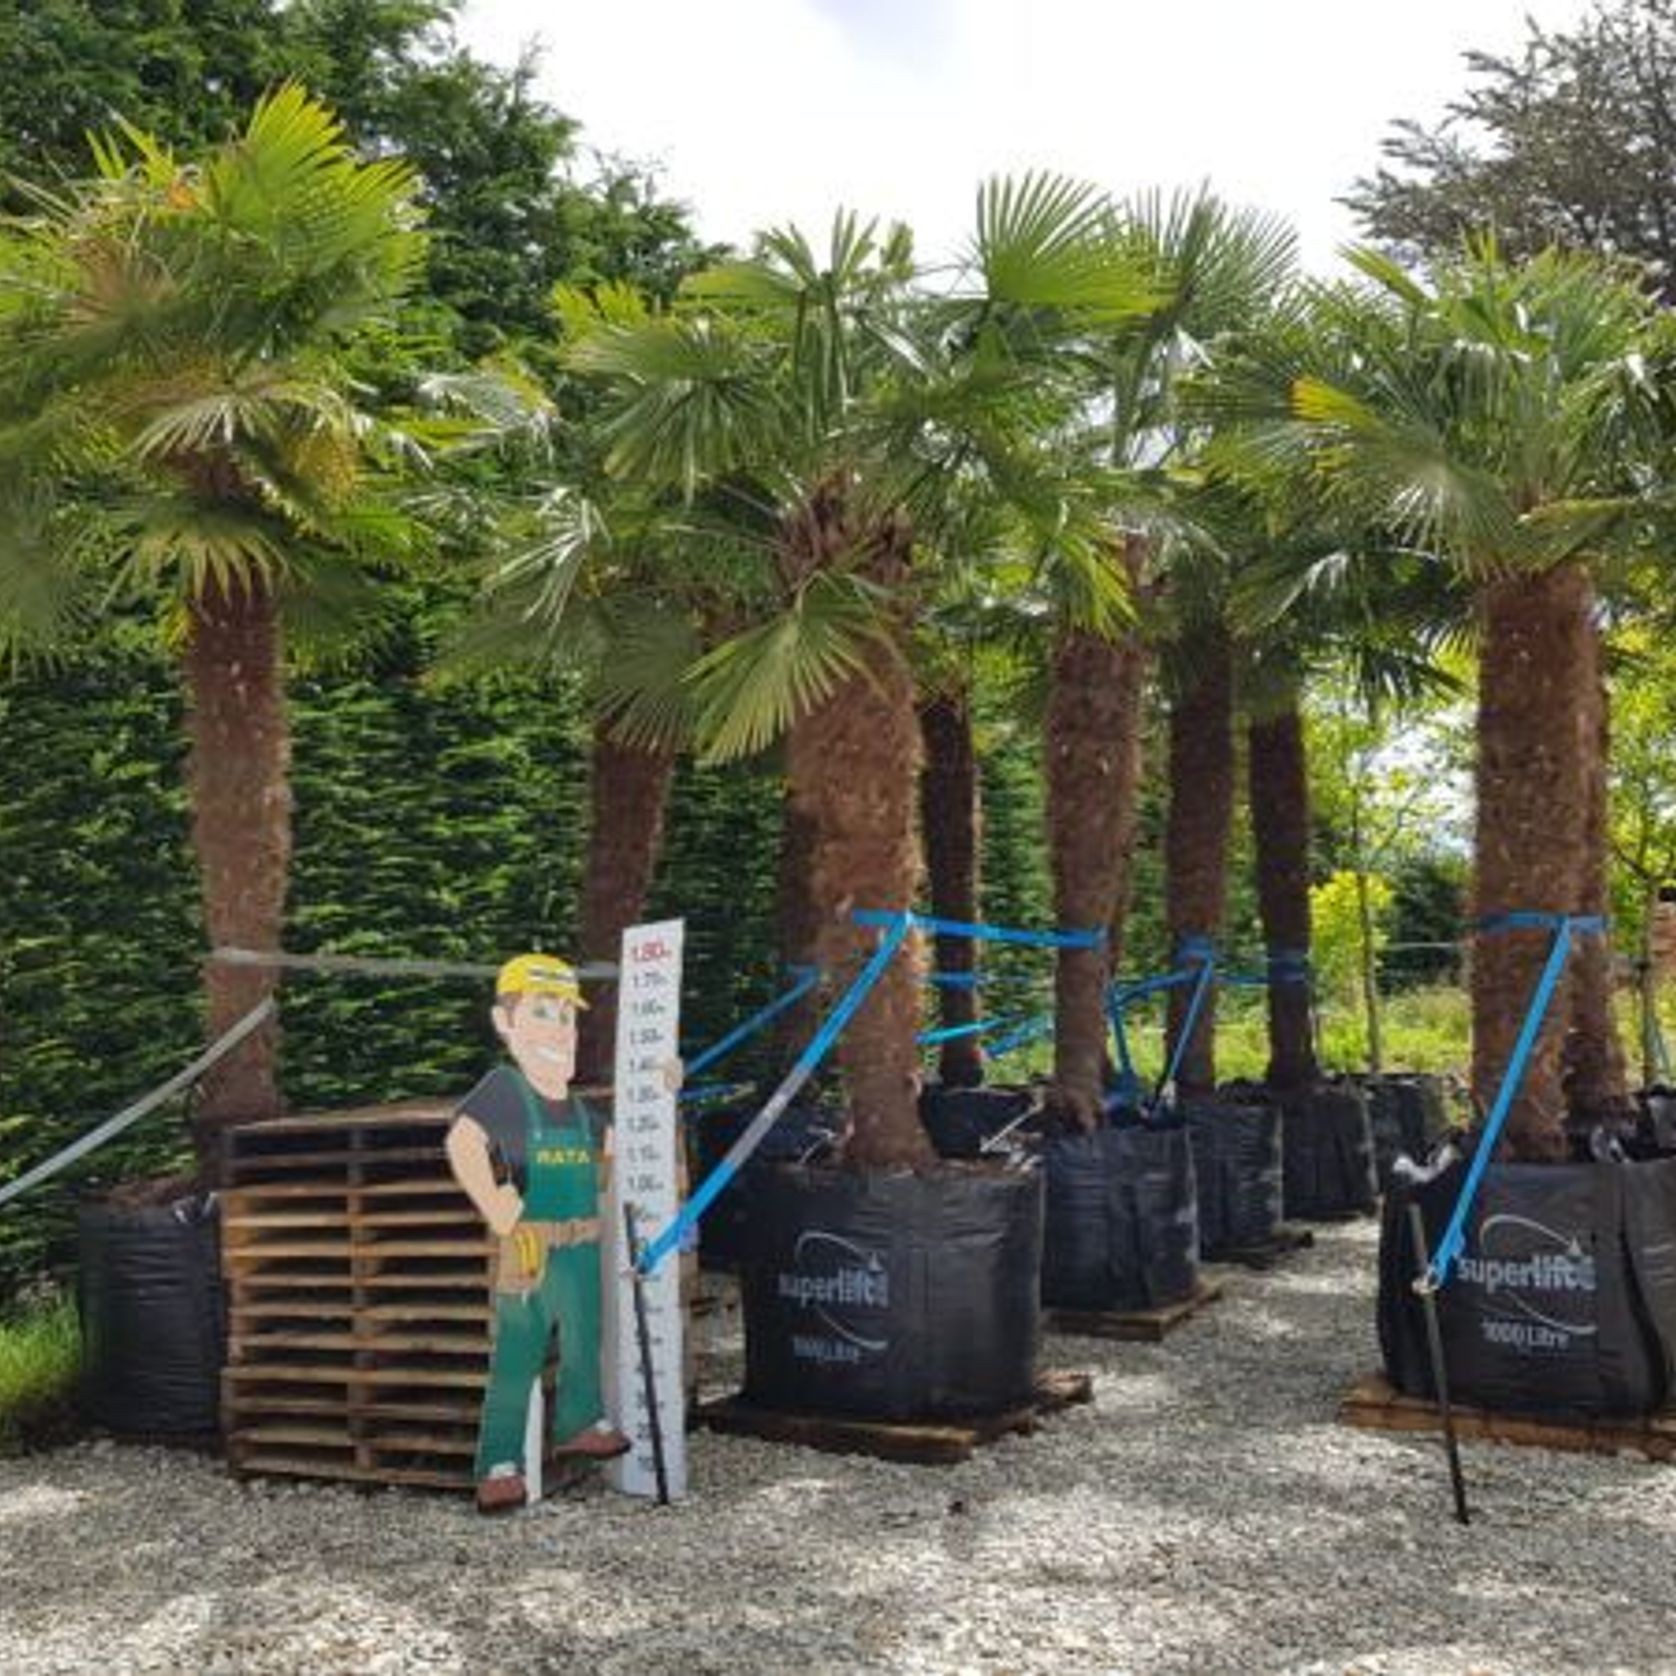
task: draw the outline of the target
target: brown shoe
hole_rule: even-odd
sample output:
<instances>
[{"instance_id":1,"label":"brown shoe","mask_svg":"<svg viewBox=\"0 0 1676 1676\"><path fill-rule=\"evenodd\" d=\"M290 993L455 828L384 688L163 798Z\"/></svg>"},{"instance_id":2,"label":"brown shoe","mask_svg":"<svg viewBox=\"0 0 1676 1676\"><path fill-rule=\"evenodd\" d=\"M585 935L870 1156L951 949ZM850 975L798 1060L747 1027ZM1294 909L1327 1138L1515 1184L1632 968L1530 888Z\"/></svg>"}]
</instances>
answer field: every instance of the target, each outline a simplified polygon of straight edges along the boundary
<instances>
[{"instance_id":1,"label":"brown shoe","mask_svg":"<svg viewBox=\"0 0 1676 1676\"><path fill-rule=\"evenodd\" d=\"M481 1513L495 1513L511 1511L524 1505L527 1499L527 1486L521 1474L514 1473L497 1473L478 1482L476 1493L476 1506Z\"/></svg>"},{"instance_id":2,"label":"brown shoe","mask_svg":"<svg viewBox=\"0 0 1676 1676\"><path fill-rule=\"evenodd\" d=\"M582 1456L601 1460L614 1458L625 1454L631 1447L630 1439L616 1430L588 1427L554 1446L554 1452L559 1455Z\"/></svg>"}]
</instances>

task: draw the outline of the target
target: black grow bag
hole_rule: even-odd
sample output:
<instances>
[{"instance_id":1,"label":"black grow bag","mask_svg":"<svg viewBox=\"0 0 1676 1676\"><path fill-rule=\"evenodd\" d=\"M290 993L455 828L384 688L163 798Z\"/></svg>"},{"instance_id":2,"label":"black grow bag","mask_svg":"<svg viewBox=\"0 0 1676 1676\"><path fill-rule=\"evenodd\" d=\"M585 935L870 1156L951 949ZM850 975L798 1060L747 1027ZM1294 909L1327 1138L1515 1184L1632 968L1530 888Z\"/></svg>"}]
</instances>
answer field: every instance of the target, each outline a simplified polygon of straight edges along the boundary
<instances>
[{"instance_id":1,"label":"black grow bag","mask_svg":"<svg viewBox=\"0 0 1676 1676\"><path fill-rule=\"evenodd\" d=\"M1639 1113L1639 1129L1644 1149L1649 1153L1676 1154L1676 1090L1664 1085L1655 1085L1640 1091L1636 1096Z\"/></svg>"},{"instance_id":2,"label":"black grow bag","mask_svg":"<svg viewBox=\"0 0 1676 1676\"><path fill-rule=\"evenodd\" d=\"M1290 1220L1333 1220L1373 1212L1378 1192L1367 1097L1352 1082L1337 1080L1278 1095L1284 1119L1283 1170L1283 1213Z\"/></svg>"},{"instance_id":3,"label":"black grow bag","mask_svg":"<svg viewBox=\"0 0 1676 1676\"><path fill-rule=\"evenodd\" d=\"M1093 1311L1131 1311L1153 1309L1192 1298L1198 1286L1199 1230L1192 1145L1180 1120L1149 1124L1132 1118L1085 1133L1051 1134L1041 1149L1047 1185L1042 1277L1043 1302L1048 1306Z\"/></svg>"},{"instance_id":4,"label":"black grow bag","mask_svg":"<svg viewBox=\"0 0 1676 1676\"><path fill-rule=\"evenodd\" d=\"M826 1149L833 1116L816 1105L796 1105L786 1111L762 1141L744 1169L721 1192L699 1222L699 1249L702 1266L732 1270L742 1256L744 1223L747 1212L746 1182L755 1169L780 1162L795 1161ZM694 1187L707 1177L762 1108L760 1100L705 1109L690 1119L697 1139L694 1149L697 1168Z\"/></svg>"},{"instance_id":5,"label":"black grow bag","mask_svg":"<svg viewBox=\"0 0 1676 1676\"><path fill-rule=\"evenodd\" d=\"M114 1432L149 1435L207 1434L218 1430L220 1377L226 1350L226 1322L218 1265L217 1218L213 1199L195 1195L167 1205L124 1207L89 1202L78 1208L79 1259L78 1296L83 1340L82 1404L89 1418Z\"/></svg>"},{"instance_id":6,"label":"black grow bag","mask_svg":"<svg viewBox=\"0 0 1676 1676\"><path fill-rule=\"evenodd\" d=\"M1356 1078L1368 1099L1377 1183L1381 1191L1389 1190L1395 1159L1401 1155L1422 1162L1448 1125L1442 1079L1428 1074L1393 1073Z\"/></svg>"},{"instance_id":7,"label":"black grow bag","mask_svg":"<svg viewBox=\"0 0 1676 1676\"><path fill-rule=\"evenodd\" d=\"M1201 1248L1206 1258L1265 1246L1274 1240L1282 1219L1282 1118L1278 1106L1255 1098L1222 1097L1187 1101L1184 1112L1194 1163Z\"/></svg>"},{"instance_id":8,"label":"black grow bag","mask_svg":"<svg viewBox=\"0 0 1676 1676\"><path fill-rule=\"evenodd\" d=\"M1038 1100L1031 1089L998 1087L947 1088L934 1084L923 1089L919 1101L920 1118L939 1155L948 1158L978 1158L986 1141L1030 1112Z\"/></svg>"},{"instance_id":9,"label":"black grow bag","mask_svg":"<svg viewBox=\"0 0 1676 1676\"><path fill-rule=\"evenodd\" d=\"M1043 1194L1038 1170L955 1164L923 1175L906 1172L859 1174L789 1164L752 1172L741 1286L746 1347L745 1399L776 1409L899 1420L997 1411L1025 1400L1033 1387L1038 1336Z\"/></svg>"},{"instance_id":10,"label":"black grow bag","mask_svg":"<svg viewBox=\"0 0 1676 1676\"><path fill-rule=\"evenodd\" d=\"M1489 1409L1577 1416L1648 1413L1665 1403L1676 1364L1676 1159L1649 1161L1490 1165L1469 1218L1462 1254L1437 1298L1451 1395ZM1405 1394L1433 1397L1422 1307L1411 1286L1416 1270L1407 1206L1419 1202L1431 1248L1439 1241L1465 1177L1466 1161L1457 1161L1430 1182L1394 1184L1386 1199L1380 1252L1379 1331L1387 1377Z\"/></svg>"}]
</instances>

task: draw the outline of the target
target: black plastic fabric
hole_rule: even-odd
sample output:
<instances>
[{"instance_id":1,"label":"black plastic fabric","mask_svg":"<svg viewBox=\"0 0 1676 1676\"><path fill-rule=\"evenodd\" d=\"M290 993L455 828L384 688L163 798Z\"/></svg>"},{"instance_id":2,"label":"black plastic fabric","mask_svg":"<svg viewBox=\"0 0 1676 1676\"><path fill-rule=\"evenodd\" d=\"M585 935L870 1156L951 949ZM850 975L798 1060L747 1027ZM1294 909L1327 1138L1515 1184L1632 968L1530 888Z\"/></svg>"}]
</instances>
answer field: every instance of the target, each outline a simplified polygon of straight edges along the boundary
<instances>
[{"instance_id":1,"label":"black plastic fabric","mask_svg":"<svg viewBox=\"0 0 1676 1676\"><path fill-rule=\"evenodd\" d=\"M1368 1102L1364 1094L1349 1081L1326 1082L1279 1096L1284 1118L1283 1211L1288 1220L1333 1220L1374 1211L1378 1194Z\"/></svg>"},{"instance_id":2,"label":"black plastic fabric","mask_svg":"<svg viewBox=\"0 0 1676 1676\"><path fill-rule=\"evenodd\" d=\"M1676 1090L1662 1085L1655 1085L1638 1093L1641 1137L1647 1151L1659 1154L1676 1154Z\"/></svg>"},{"instance_id":3,"label":"black plastic fabric","mask_svg":"<svg viewBox=\"0 0 1676 1676\"><path fill-rule=\"evenodd\" d=\"M1087 1133L1053 1134L1045 1141L1046 1211L1042 1275L1043 1301L1050 1306L1085 1310L1131 1311L1157 1308L1193 1297L1198 1283L1199 1229L1192 1146L1185 1126L1177 1120L1154 1124L1128 1120Z\"/></svg>"},{"instance_id":4,"label":"black plastic fabric","mask_svg":"<svg viewBox=\"0 0 1676 1676\"><path fill-rule=\"evenodd\" d=\"M898 1420L996 1411L1021 1403L1032 1390L1038 1338L1043 1194L1039 1170L952 1164L932 1172L853 1173L788 1165L752 1172L741 1288L746 1342L746 1398L775 1409Z\"/></svg>"},{"instance_id":5,"label":"black plastic fabric","mask_svg":"<svg viewBox=\"0 0 1676 1676\"><path fill-rule=\"evenodd\" d=\"M978 1158L986 1141L1031 1110L1037 1098L1031 1089L993 1086L978 1088L945 1088L940 1085L928 1085L921 1093L919 1104L920 1119L940 1156L951 1158Z\"/></svg>"},{"instance_id":6,"label":"black plastic fabric","mask_svg":"<svg viewBox=\"0 0 1676 1676\"><path fill-rule=\"evenodd\" d=\"M816 1105L795 1105L786 1111L764 1138L743 1171L724 1188L699 1222L700 1261L703 1265L723 1269L735 1268L742 1257L746 1197L745 1184L753 1169L820 1154L828 1147L832 1115ZM760 1100L709 1108L689 1120L694 1139L695 1187L710 1174L761 1109Z\"/></svg>"},{"instance_id":7,"label":"black plastic fabric","mask_svg":"<svg viewBox=\"0 0 1676 1676\"><path fill-rule=\"evenodd\" d=\"M1377 1182L1381 1191L1389 1190L1394 1162L1400 1155L1422 1162L1447 1126L1447 1111L1442 1080L1434 1075L1411 1073L1393 1073L1356 1078L1368 1098Z\"/></svg>"},{"instance_id":8,"label":"black plastic fabric","mask_svg":"<svg viewBox=\"0 0 1676 1676\"><path fill-rule=\"evenodd\" d=\"M1258 1098L1235 1095L1186 1102L1184 1112L1194 1161L1201 1246L1206 1257L1263 1247L1274 1240L1282 1218L1283 1135L1280 1108Z\"/></svg>"},{"instance_id":9,"label":"black plastic fabric","mask_svg":"<svg viewBox=\"0 0 1676 1676\"><path fill-rule=\"evenodd\" d=\"M218 1220L213 1200L199 1195L157 1207L80 1206L78 1213L80 1267L78 1289L84 1356L82 1402L89 1419L115 1432L143 1435L206 1434L218 1430L220 1376L226 1353L226 1321L218 1263Z\"/></svg>"},{"instance_id":10,"label":"black plastic fabric","mask_svg":"<svg viewBox=\"0 0 1676 1676\"><path fill-rule=\"evenodd\" d=\"M1664 1404L1676 1372L1676 1159L1565 1164L1491 1164L1470 1216L1462 1255L1437 1299L1451 1395L1466 1403L1498 1410L1577 1416L1645 1413ZM1421 1303L1411 1288L1417 1269L1406 1207L1420 1203L1430 1246L1435 1248L1459 1195L1467 1164L1459 1160L1430 1183L1396 1184L1386 1200L1380 1254L1379 1331L1387 1376L1403 1392L1430 1399L1434 1392Z\"/></svg>"}]
</instances>

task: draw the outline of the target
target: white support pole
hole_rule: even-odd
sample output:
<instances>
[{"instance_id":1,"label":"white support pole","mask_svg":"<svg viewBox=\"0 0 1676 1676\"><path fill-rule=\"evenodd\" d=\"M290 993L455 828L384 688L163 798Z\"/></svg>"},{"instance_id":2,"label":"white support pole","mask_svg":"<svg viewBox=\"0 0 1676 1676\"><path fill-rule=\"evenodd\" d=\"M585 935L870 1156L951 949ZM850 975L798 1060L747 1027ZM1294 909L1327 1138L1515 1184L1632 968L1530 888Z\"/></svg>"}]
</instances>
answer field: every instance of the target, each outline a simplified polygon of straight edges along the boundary
<instances>
[{"instance_id":1,"label":"white support pole","mask_svg":"<svg viewBox=\"0 0 1676 1676\"><path fill-rule=\"evenodd\" d=\"M544 1492L543 1469L545 1446L545 1409L543 1383L539 1376L532 1384L527 1409L524 1448L524 1476L527 1505L534 1505L540 1502Z\"/></svg>"}]
</instances>

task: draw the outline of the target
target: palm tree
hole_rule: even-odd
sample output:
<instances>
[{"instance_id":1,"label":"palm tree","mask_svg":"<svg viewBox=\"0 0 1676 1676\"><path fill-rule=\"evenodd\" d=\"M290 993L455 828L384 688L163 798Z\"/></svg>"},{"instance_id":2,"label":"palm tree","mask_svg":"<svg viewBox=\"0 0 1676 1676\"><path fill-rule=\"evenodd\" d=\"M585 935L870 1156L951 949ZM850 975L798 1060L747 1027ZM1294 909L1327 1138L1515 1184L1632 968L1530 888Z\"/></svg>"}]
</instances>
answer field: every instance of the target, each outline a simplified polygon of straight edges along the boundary
<instances>
[{"instance_id":1,"label":"palm tree","mask_svg":"<svg viewBox=\"0 0 1676 1676\"><path fill-rule=\"evenodd\" d=\"M283 617L287 605L310 595L352 599L354 569L405 550L412 532L388 495L336 351L356 328L388 311L423 272L410 171L398 161L357 162L332 116L298 87L285 87L260 102L243 132L190 163L133 129L96 145L97 177L35 200L35 213L0 230L0 347L10 374L0 405L9 593L32 553L50 551L60 591L141 596L166 608L182 656L190 738L188 781L209 942L271 948L279 941L290 851L289 736L283 694ZM221 1125L278 1110L277 1031L264 1028L206 1078L196 1134L206 1164ZM271 972L211 963L206 979L210 1031L217 1036L273 990Z\"/></svg>"},{"instance_id":2,"label":"palm tree","mask_svg":"<svg viewBox=\"0 0 1676 1676\"><path fill-rule=\"evenodd\" d=\"M1088 556L1092 523L1067 497L1043 438L1045 416L1064 418L1062 392L1031 369L1026 352L1044 313L1077 308L1091 317L1134 308L1135 276L1098 237L1087 192L1045 180L985 189L969 289L934 297L914 288L909 237L838 216L824 259L795 231L765 234L755 257L696 276L667 320L600 327L573 348L572 366L608 380L614 397L606 423L613 470L730 508L763 578L747 625L705 654L691 672L701 731L715 757L758 751L783 734L792 826L809 840L815 958L830 972L853 970L872 940L850 917L854 906L906 908L916 899L921 869L914 800L920 749L911 648L915 622L976 493L1011 509L1017 545ZM932 1154L917 1115L919 982L913 959L895 961L838 1046L852 1119L846 1157L856 1168L929 1164ZM1087 587L1108 608L1113 581L1097 564Z\"/></svg>"},{"instance_id":3,"label":"palm tree","mask_svg":"<svg viewBox=\"0 0 1676 1676\"><path fill-rule=\"evenodd\" d=\"M1643 356L1652 319L1648 299L1600 260L1552 254L1512 266L1488 243L1419 280L1372 252L1353 257L1365 283L1316 297L1317 336L1312 351L1269 358L1260 378L1284 398L1289 417L1263 432L1260 447L1314 476L1317 487L1418 548L1446 558L1472 587L1481 654L1477 733L1476 913L1489 920L1517 911L1577 913L1591 900L1591 775L1601 746L1594 563L1646 502L1653 482L1645 446L1659 397ZM1472 962L1475 1094L1487 1103L1506 1066L1547 942L1540 931L1490 927L1477 937ZM1533 1056L1507 1131L1516 1156L1536 1160L1562 1155L1561 1039L1572 996L1559 997Z\"/></svg>"},{"instance_id":4,"label":"palm tree","mask_svg":"<svg viewBox=\"0 0 1676 1676\"><path fill-rule=\"evenodd\" d=\"M1311 682L1328 670L1349 677L1370 716L1433 691L1454 689L1437 654L1462 627L1468 601L1449 570L1399 548L1383 530L1336 521L1309 481L1274 471L1270 462L1246 456L1238 436L1222 435L1210 452L1210 468L1246 532L1247 559L1233 579L1229 610L1246 650L1238 681L1247 722L1248 778L1261 924L1268 957L1269 1084L1281 1090L1306 1087L1319 1076L1311 1019L1310 800L1304 699ZM1370 1070L1381 1070L1378 1015L1366 875L1358 869L1363 916ZM1353 854L1364 853L1358 834L1350 833Z\"/></svg>"},{"instance_id":5,"label":"palm tree","mask_svg":"<svg viewBox=\"0 0 1676 1676\"><path fill-rule=\"evenodd\" d=\"M1221 929L1233 792L1233 648L1223 620L1221 551L1191 478L1208 433L1181 404L1184 381L1214 369L1222 340L1261 317L1290 278L1296 242L1290 228L1270 217L1234 209L1202 193L1143 197L1120 212L1123 241L1157 279L1157 302L1133 329L1110 335L1101 356L1110 412L1105 424L1110 463L1125 478L1116 518L1128 528L1126 560L1135 590L1158 595L1166 609L1166 678L1173 691L1169 735L1170 804L1165 846L1167 917L1174 944L1216 937ZM1138 772L1143 647L1133 638L1104 678L1128 696L1112 733L1100 738L1090 726L1075 754L1095 764L1104 756L1132 765L1112 788L1123 801L1104 818L1106 841L1126 860ZM1062 994L1060 1037L1081 1084L1071 1099L1087 1100L1105 1023L1099 995ZM1180 1084L1189 1091L1214 1086L1214 998L1207 994L1195 1035L1182 1061ZM1172 1051L1186 1020L1186 994L1171 995L1168 1036ZM1061 805L1068 811L1100 806L1095 786L1068 789ZM1059 706L1071 726L1082 711L1073 692ZM1121 875L1114 882L1106 922L1125 893Z\"/></svg>"},{"instance_id":6,"label":"palm tree","mask_svg":"<svg viewBox=\"0 0 1676 1676\"><path fill-rule=\"evenodd\" d=\"M490 494L474 479L465 484L464 513L489 523L475 538L490 554L477 611L444 656L438 672L446 678L519 666L558 679L578 679L592 715L587 836L580 893L578 951L586 963L614 961L623 931L642 917L662 848L665 815L680 751L691 739L692 711L678 677L697 653L705 615L715 611L721 584L705 567L711 557L675 509L605 474L598 428L586 413L585 392L570 391L582 415L559 430L551 403L535 383L502 366L492 378L477 373L431 378L426 393L465 414L499 467ZM604 323L644 324L655 312L643 293L615 281L586 294L565 286L555 294L556 312L566 336L580 337ZM606 985L583 1016L578 1045L578 1075L585 1084L609 1081L616 1034L616 989Z\"/></svg>"}]
</instances>

